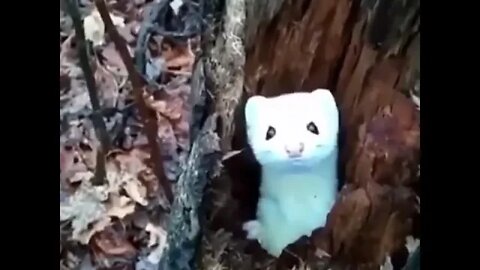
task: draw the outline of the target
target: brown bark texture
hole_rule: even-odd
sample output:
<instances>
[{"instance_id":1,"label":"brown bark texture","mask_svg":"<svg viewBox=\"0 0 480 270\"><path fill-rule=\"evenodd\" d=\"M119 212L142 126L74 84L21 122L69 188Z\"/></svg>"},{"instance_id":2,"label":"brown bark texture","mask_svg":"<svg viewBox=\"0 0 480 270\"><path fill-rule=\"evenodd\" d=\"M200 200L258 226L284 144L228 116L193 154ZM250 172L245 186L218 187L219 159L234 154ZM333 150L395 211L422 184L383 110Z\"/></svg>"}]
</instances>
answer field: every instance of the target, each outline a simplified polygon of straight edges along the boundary
<instances>
[{"instance_id":1,"label":"brown bark texture","mask_svg":"<svg viewBox=\"0 0 480 270\"><path fill-rule=\"evenodd\" d=\"M334 93L339 107L346 138L341 160L345 168L345 185L340 193L340 197L330 215L325 229L314 235L313 242L333 257L352 265L356 265L355 269L374 269L383 263L386 257L405 245L405 237L412 233L413 218L418 215L419 197L419 171L420 143L419 110L409 95L419 93L419 63L420 21L418 0L281 0L255 1L251 0L246 3L246 39L245 85L249 95L257 94L269 96L298 91L310 91L317 88L328 88Z\"/></svg>"}]
</instances>

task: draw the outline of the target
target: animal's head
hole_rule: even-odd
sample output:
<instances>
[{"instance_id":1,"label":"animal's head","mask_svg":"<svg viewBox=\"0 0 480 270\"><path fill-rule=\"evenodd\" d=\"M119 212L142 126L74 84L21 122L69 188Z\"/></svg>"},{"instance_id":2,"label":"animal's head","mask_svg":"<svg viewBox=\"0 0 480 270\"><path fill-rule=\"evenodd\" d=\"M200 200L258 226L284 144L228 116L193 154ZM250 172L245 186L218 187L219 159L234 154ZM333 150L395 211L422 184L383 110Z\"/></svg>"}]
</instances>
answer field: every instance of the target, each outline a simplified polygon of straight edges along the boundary
<instances>
[{"instance_id":1,"label":"animal's head","mask_svg":"<svg viewBox=\"0 0 480 270\"><path fill-rule=\"evenodd\" d=\"M337 147L337 137L339 129L339 114L334 98L329 90L323 89L318 89L310 93L297 93L287 94L271 98L260 96L254 96L248 99L245 109L248 141L252 148L256 158L263 166L282 164L288 162L307 164L321 160L330 155Z\"/></svg>"}]
</instances>

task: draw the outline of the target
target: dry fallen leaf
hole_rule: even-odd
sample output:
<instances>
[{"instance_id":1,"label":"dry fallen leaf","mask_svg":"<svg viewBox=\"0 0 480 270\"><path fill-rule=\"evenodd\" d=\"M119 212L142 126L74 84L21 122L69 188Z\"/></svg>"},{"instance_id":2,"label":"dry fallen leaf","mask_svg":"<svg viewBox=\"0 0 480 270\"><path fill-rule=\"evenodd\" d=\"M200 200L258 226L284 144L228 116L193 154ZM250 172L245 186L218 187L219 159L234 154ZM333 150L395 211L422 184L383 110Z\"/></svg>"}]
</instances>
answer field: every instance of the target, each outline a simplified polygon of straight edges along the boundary
<instances>
[{"instance_id":1,"label":"dry fallen leaf","mask_svg":"<svg viewBox=\"0 0 480 270\"><path fill-rule=\"evenodd\" d=\"M191 49L190 44L187 44L187 46L174 46L169 42L164 41L162 45L162 56L166 61L166 65L168 70L173 73L178 72L182 73L191 74L191 73L195 59L195 55Z\"/></svg>"},{"instance_id":2,"label":"dry fallen leaf","mask_svg":"<svg viewBox=\"0 0 480 270\"><path fill-rule=\"evenodd\" d=\"M159 194L158 192L160 188L159 182L157 178L153 172L153 170L148 169L139 173L139 179L146 188L147 190L147 197L150 198L154 198L158 196Z\"/></svg>"},{"instance_id":3,"label":"dry fallen leaf","mask_svg":"<svg viewBox=\"0 0 480 270\"><path fill-rule=\"evenodd\" d=\"M104 108L114 108L116 105L118 96L119 86L114 76L111 72L107 70L97 61L97 67L94 75L97 86L97 90L99 94L101 106Z\"/></svg>"},{"instance_id":4,"label":"dry fallen leaf","mask_svg":"<svg viewBox=\"0 0 480 270\"><path fill-rule=\"evenodd\" d=\"M94 262L98 270L99 269L132 269L128 266L133 263L138 252L128 239L128 235L118 222L113 225L108 227L103 231L96 234L92 239L89 246L94 258Z\"/></svg>"},{"instance_id":5,"label":"dry fallen leaf","mask_svg":"<svg viewBox=\"0 0 480 270\"><path fill-rule=\"evenodd\" d=\"M137 21L129 21L124 27L120 27L117 29L119 33L125 40L129 45L134 45L136 41L136 39L134 35L136 28L139 27L139 22Z\"/></svg>"},{"instance_id":6,"label":"dry fallen leaf","mask_svg":"<svg viewBox=\"0 0 480 270\"><path fill-rule=\"evenodd\" d=\"M135 204L132 200L132 199L125 196L111 195L110 202L108 206L107 205L108 210L107 213L109 216L116 217L122 219L126 216L133 213L135 209Z\"/></svg>"},{"instance_id":7,"label":"dry fallen leaf","mask_svg":"<svg viewBox=\"0 0 480 270\"><path fill-rule=\"evenodd\" d=\"M106 67L105 68L120 78L124 78L126 79L128 75L128 72L126 68L124 63L115 47L114 43L109 43L106 47L102 49L101 54L103 58L102 64Z\"/></svg>"},{"instance_id":8,"label":"dry fallen leaf","mask_svg":"<svg viewBox=\"0 0 480 270\"><path fill-rule=\"evenodd\" d=\"M97 148L98 148L93 129L86 119L81 120L83 121L73 121L68 124L69 126L65 132L60 138L60 164L61 178L67 178L72 176L77 172L85 172L87 169L91 171L95 170L96 162Z\"/></svg>"},{"instance_id":9,"label":"dry fallen leaf","mask_svg":"<svg viewBox=\"0 0 480 270\"><path fill-rule=\"evenodd\" d=\"M164 163L165 173L168 179L173 180L178 176L179 170L179 165L181 157L187 154L190 148L190 128L191 110L189 101L189 97L191 89L186 78L178 77L171 80L157 96L145 94L144 96L147 106L157 112L158 138L159 136L162 146L162 156Z\"/></svg>"},{"instance_id":10,"label":"dry fallen leaf","mask_svg":"<svg viewBox=\"0 0 480 270\"><path fill-rule=\"evenodd\" d=\"M111 224L111 220L109 217L105 217L100 220L94 223L94 224L91 229L88 230L81 233L80 233L78 237L73 239L80 241L80 243L85 245L89 243L91 238L98 232L102 232L105 228Z\"/></svg>"},{"instance_id":11,"label":"dry fallen leaf","mask_svg":"<svg viewBox=\"0 0 480 270\"><path fill-rule=\"evenodd\" d=\"M123 256L130 257L136 253L135 249L126 239L125 235L121 234L115 230L111 227L108 228L94 236L94 241L96 245L101 251L107 255L119 256Z\"/></svg>"},{"instance_id":12,"label":"dry fallen leaf","mask_svg":"<svg viewBox=\"0 0 480 270\"><path fill-rule=\"evenodd\" d=\"M72 183L80 181L80 180L88 178L90 172L89 172L87 167L84 162L80 162L82 161L81 155L70 146L66 147L61 145L60 152L60 179L63 184ZM63 186L67 189L68 187Z\"/></svg>"},{"instance_id":13,"label":"dry fallen leaf","mask_svg":"<svg viewBox=\"0 0 480 270\"><path fill-rule=\"evenodd\" d=\"M131 150L133 151L119 153L113 158L109 159L106 164L107 173L108 189L110 193L117 193L123 189L132 200L144 206L148 205L147 194L147 189L139 179L140 173L148 169L144 162L145 153L139 150Z\"/></svg>"},{"instance_id":14,"label":"dry fallen leaf","mask_svg":"<svg viewBox=\"0 0 480 270\"><path fill-rule=\"evenodd\" d=\"M73 230L72 235L72 239L76 240L82 243L88 243L91 236L96 231L103 229L109 222L109 219L106 215L106 209L103 203L107 198L108 196L105 191L105 188L101 186L92 186L88 181L84 181L73 195L72 195L64 202L60 204L60 221L65 221L69 220L72 221L72 226ZM92 223L95 226L91 227Z\"/></svg>"},{"instance_id":15,"label":"dry fallen leaf","mask_svg":"<svg viewBox=\"0 0 480 270\"><path fill-rule=\"evenodd\" d=\"M145 187L141 184L141 182L136 179L131 179L130 181L126 182L124 186L123 187L127 194L136 202L144 206L148 206L148 202L146 199L147 191Z\"/></svg>"},{"instance_id":16,"label":"dry fallen leaf","mask_svg":"<svg viewBox=\"0 0 480 270\"><path fill-rule=\"evenodd\" d=\"M60 59L60 70L64 70L65 72L67 68L70 68L75 67L79 70L81 68L76 66L77 55L77 51L75 47L73 45L75 34L73 33L68 36L68 38L61 44ZM68 74L68 71L64 73Z\"/></svg>"},{"instance_id":17,"label":"dry fallen leaf","mask_svg":"<svg viewBox=\"0 0 480 270\"><path fill-rule=\"evenodd\" d=\"M84 172L78 172L73 175L69 180L70 183L74 183L83 181L87 181L91 179L94 175L92 172L88 171Z\"/></svg>"},{"instance_id":18,"label":"dry fallen leaf","mask_svg":"<svg viewBox=\"0 0 480 270\"><path fill-rule=\"evenodd\" d=\"M147 166L145 165L145 161L150 155L149 153L139 149L132 149L131 151L122 153L117 155L115 158L116 161L118 161L122 168L124 170L133 175L136 175L142 171L146 170Z\"/></svg>"},{"instance_id":19,"label":"dry fallen leaf","mask_svg":"<svg viewBox=\"0 0 480 270\"><path fill-rule=\"evenodd\" d=\"M96 46L103 45L105 41L104 39L105 31L105 26L101 17L98 10L94 9L91 14L85 17L83 25L84 26L85 36L86 39L93 42L93 45ZM110 13L111 20L115 26L119 27L123 27L125 26L123 18L114 15Z\"/></svg>"},{"instance_id":20,"label":"dry fallen leaf","mask_svg":"<svg viewBox=\"0 0 480 270\"><path fill-rule=\"evenodd\" d=\"M148 223L145 228L146 231L150 233L150 236L148 246L151 247L158 244L158 245L163 246L165 245L166 241L167 233L162 227L152 224L153 223Z\"/></svg>"}]
</instances>

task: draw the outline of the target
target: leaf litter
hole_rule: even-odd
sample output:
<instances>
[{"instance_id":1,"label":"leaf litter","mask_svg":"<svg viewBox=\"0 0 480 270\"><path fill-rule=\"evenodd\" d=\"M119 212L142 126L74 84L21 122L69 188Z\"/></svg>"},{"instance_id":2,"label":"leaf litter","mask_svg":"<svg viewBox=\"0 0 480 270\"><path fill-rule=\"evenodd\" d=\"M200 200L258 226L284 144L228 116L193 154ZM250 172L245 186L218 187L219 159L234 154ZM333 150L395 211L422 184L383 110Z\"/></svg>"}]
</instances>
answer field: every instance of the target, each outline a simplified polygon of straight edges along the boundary
<instances>
[{"instance_id":1,"label":"leaf litter","mask_svg":"<svg viewBox=\"0 0 480 270\"><path fill-rule=\"evenodd\" d=\"M106 32L104 24L97 10L90 1L83 1L81 10L85 35L91 46L89 53L104 121L114 146L105 158L106 180L100 184L93 184L100 145L91 119L92 108L84 75L78 59L77 46L72 20L61 6L60 19L60 235L60 269L135 269L155 269L159 263L167 238L165 215L169 209L169 204L154 173L147 139L135 105L127 70L111 39ZM189 98L191 89L189 83L195 57L189 41L183 44L173 42L160 36L154 36L147 51L147 67L153 70L156 86L144 90L144 97L148 107L155 112L158 129L157 134L162 147L162 157L167 178L173 181L178 177L180 165L190 148L190 135L191 107ZM132 55L135 47L140 26L153 2L149 1L129 0L125 1L107 1L110 8L110 16L120 35L126 40Z\"/></svg>"}]
</instances>

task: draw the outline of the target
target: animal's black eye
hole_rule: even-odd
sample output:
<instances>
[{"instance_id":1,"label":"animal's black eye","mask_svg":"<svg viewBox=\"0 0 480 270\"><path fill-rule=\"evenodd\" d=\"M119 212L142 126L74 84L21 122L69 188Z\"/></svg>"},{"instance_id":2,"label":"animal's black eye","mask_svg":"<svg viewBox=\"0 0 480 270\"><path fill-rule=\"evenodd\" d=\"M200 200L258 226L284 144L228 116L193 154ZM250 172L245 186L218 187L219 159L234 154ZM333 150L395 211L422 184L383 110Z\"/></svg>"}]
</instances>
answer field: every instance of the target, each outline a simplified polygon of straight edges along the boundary
<instances>
[{"instance_id":1,"label":"animal's black eye","mask_svg":"<svg viewBox=\"0 0 480 270\"><path fill-rule=\"evenodd\" d=\"M315 123L311 122L307 125L307 129L311 132L317 135L319 134L319 132L317 126L316 127Z\"/></svg>"},{"instance_id":2,"label":"animal's black eye","mask_svg":"<svg viewBox=\"0 0 480 270\"><path fill-rule=\"evenodd\" d=\"M274 129L273 127L269 126L269 127L266 134L266 140L268 140L274 137L276 133L275 127Z\"/></svg>"}]
</instances>

